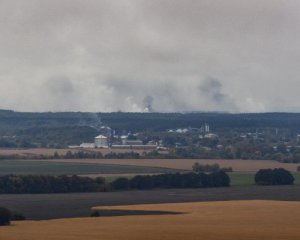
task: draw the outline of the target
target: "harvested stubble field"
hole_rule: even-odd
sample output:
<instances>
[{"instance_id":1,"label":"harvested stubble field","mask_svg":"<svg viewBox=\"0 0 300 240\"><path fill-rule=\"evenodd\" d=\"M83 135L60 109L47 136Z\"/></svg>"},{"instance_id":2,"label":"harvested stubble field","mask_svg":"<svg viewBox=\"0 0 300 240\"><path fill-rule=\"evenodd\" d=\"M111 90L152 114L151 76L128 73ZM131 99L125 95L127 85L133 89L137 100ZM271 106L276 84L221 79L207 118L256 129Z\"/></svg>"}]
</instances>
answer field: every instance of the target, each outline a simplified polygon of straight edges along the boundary
<instances>
[{"instance_id":1,"label":"harvested stubble field","mask_svg":"<svg viewBox=\"0 0 300 240\"><path fill-rule=\"evenodd\" d=\"M241 172L255 172L260 169L269 168L284 168L291 171L297 171L297 168L300 164L285 163L281 163L276 161L268 160L236 160L214 159L55 159L51 160L46 161L65 162L81 163L106 164L131 165L138 166L156 167L165 168L169 168L185 170L191 170L194 163L197 162L200 164L212 164L216 163L223 167L232 167L234 171Z\"/></svg>"},{"instance_id":2,"label":"harvested stubble field","mask_svg":"<svg viewBox=\"0 0 300 240\"><path fill-rule=\"evenodd\" d=\"M189 240L193 239L222 240L242 239L245 240L261 239L284 240L295 240L300 238L300 231L299 227L300 215L300 202L260 201L228 201L226 202L203 202L171 204L144 205L113 207L101 207L101 209L135 210L180 212L182 214L168 215L152 215L126 216L91 218L80 218L43 221L35 222L37 221L14 222L12 226L0 228L0 233L1 239L10 240L63 240L67 239L72 240L82 239L91 240L97 240L101 239L110 240L135 240L145 239L154 240L158 239L171 240Z\"/></svg>"}]
</instances>

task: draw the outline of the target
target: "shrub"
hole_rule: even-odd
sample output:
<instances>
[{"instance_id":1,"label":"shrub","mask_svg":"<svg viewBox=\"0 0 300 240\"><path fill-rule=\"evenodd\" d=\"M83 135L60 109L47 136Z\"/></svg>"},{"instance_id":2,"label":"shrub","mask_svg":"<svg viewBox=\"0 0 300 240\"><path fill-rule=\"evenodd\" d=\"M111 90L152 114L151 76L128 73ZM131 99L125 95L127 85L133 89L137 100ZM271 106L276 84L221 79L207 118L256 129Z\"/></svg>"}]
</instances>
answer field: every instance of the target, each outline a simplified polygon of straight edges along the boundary
<instances>
[{"instance_id":1,"label":"shrub","mask_svg":"<svg viewBox=\"0 0 300 240\"><path fill-rule=\"evenodd\" d=\"M262 169L257 172L255 176L255 181L257 185L292 185L294 182L294 178L292 174L288 171L282 168L277 168L273 169Z\"/></svg>"},{"instance_id":2,"label":"shrub","mask_svg":"<svg viewBox=\"0 0 300 240\"><path fill-rule=\"evenodd\" d=\"M100 217L100 215L99 211L95 210L91 213L91 217Z\"/></svg>"},{"instance_id":3,"label":"shrub","mask_svg":"<svg viewBox=\"0 0 300 240\"><path fill-rule=\"evenodd\" d=\"M4 208L0 208L0 226L7 225L9 225L11 220L11 213L8 209Z\"/></svg>"},{"instance_id":4,"label":"shrub","mask_svg":"<svg viewBox=\"0 0 300 240\"><path fill-rule=\"evenodd\" d=\"M14 221L22 221L26 220L26 218L22 213L16 212L12 212L11 220Z\"/></svg>"}]
</instances>

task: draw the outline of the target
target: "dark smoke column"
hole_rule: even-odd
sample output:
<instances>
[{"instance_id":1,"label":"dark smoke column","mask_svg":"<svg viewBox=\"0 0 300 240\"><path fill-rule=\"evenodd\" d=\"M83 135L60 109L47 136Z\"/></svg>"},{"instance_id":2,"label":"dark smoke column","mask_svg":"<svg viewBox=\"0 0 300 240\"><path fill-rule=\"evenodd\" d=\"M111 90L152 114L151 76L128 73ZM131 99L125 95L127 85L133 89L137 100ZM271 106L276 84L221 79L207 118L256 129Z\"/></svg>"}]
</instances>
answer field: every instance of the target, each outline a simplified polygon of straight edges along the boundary
<instances>
[{"instance_id":1,"label":"dark smoke column","mask_svg":"<svg viewBox=\"0 0 300 240\"><path fill-rule=\"evenodd\" d=\"M144 110L142 111L147 112L153 112L153 107L152 107L154 99L152 96L146 96L143 100L143 104Z\"/></svg>"}]
</instances>

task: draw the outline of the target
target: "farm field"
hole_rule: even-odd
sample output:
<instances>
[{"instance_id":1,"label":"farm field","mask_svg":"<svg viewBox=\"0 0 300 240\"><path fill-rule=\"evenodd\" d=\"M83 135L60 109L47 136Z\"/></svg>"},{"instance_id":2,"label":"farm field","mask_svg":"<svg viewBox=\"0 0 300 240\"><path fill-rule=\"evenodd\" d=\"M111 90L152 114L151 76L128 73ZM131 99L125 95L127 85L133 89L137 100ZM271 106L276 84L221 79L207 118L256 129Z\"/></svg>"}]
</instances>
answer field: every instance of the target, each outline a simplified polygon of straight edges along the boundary
<instances>
[{"instance_id":1,"label":"farm field","mask_svg":"<svg viewBox=\"0 0 300 240\"><path fill-rule=\"evenodd\" d=\"M184 169L175 169L156 166L166 166L166 164L153 164L153 166L145 166L144 164L132 165L121 165L113 160L108 159L103 161L99 160L26 160L0 160L0 176L11 174L34 174L57 175L61 175L63 174L70 175L74 174L83 176L94 177L105 177L109 183L119 177L126 177L130 178L136 175L168 173L172 172L185 171ZM229 173L231 180L231 186L246 186L253 185L255 173L253 172L233 172ZM300 172L293 172L295 179L295 184L300 184ZM141 160L133 160L129 162L135 163ZM120 163L128 163L129 160L125 160ZM180 160L183 162L189 160ZM176 160L168 160L172 162Z\"/></svg>"},{"instance_id":2,"label":"farm field","mask_svg":"<svg viewBox=\"0 0 300 240\"><path fill-rule=\"evenodd\" d=\"M222 167L232 167L234 171L241 172L255 172L260 169L267 168L284 168L290 171L296 172L297 168L300 164L286 163L281 163L276 161L268 160L233 160L211 159L53 159L49 160L37 160L40 161L65 162L80 163L106 164L132 165L137 166L159 167L164 168L169 168L185 170L191 170L194 163L197 162L200 164L211 164L218 163Z\"/></svg>"},{"instance_id":3,"label":"farm field","mask_svg":"<svg viewBox=\"0 0 300 240\"><path fill-rule=\"evenodd\" d=\"M164 173L177 171L171 169L155 167L150 167L127 165L103 164L99 163L95 164L91 163L77 162L66 162L44 161L36 161L28 160L24 161L20 160L0 160L0 175L17 174L37 174L60 175L65 174L70 175L74 174L81 175L90 175L96 174L97 176L101 176L105 174L115 174L119 175L126 174L134 175L139 174L147 174Z\"/></svg>"},{"instance_id":4,"label":"farm field","mask_svg":"<svg viewBox=\"0 0 300 240\"><path fill-rule=\"evenodd\" d=\"M239 239L247 240L258 239L287 240L295 240L300 238L300 231L299 227L300 215L300 202L260 201L227 201L225 202L204 202L148 205L122 206L110 208L111 207L100 207L100 209L163 211L175 212L181 214L126 216L92 218L79 218L42 221L37 221L14 222L12 226L0 228L0 233L1 239L10 240L38 240L42 239L47 240L79 239L94 240L103 239L110 240L155 239L177 240L185 239L189 240L194 239L224 240ZM279 227L284 221L284 228Z\"/></svg>"},{"instance_id":5,"label":"farm field","mask_svg":"<svg viewBox=\"0 0 300 240\"><path fill-rule=\"evenodd\" d=\"M142 191L101 192L99 193L78 193L56 194L0 194L0 201L1 205L13 210L24 213L27 218L36 220L45 219L49 219L81 217L89 217L91 212L90 208L94 206L112 206L121 205L144 204L171 203L214 201L243 200L270 200L293 201L300 201L300 185L290 186L254 186L246 187L236 186L224 188L194 189L165 189Z\"/></svg>"},{"instance_id":6,"label":"farm field","mask_svg":"<svg viewBox=\"0 0 300 240\"><path fill-rule=\"evenodd\" d=\"M218 163L222 167L232 167L234 171L243 172L255 172L260 169L265 168L284 168L291 171L296 171L299 164L281 163L276 161L268 160L246 160L208 159L50 159L48 160L37 160L40 161L67 162L77 163L106 164L130 165L141 166L167 168L179 169L184 170L190 170L192 166L196 162L203 164L209 164ZM68 151L75 152L82 150L83 149L48 149L44 148L28 149L6 149L0 148L0 155L12 155L17 154L25 157L45 155L52 155L56 152L61 155L65 155ZM119 153L132 152L132 149L86 149L83 151L97 151L103 154L112 153ZM142 154L145 150L135 150L133 151Z\"/></svg>"}]
</instances>

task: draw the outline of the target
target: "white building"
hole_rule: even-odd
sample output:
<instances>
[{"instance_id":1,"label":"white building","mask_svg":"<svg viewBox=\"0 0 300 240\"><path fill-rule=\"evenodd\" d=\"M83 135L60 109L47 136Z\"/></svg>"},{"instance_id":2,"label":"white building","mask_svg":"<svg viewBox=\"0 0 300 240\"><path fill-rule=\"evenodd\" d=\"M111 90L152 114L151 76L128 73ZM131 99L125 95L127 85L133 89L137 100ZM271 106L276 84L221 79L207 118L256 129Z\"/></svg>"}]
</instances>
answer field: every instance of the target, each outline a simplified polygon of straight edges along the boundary
<instances>
[{"instance_id":1,"label":"white building","mask_svg":"<svg viewBox=\"0 0 300 240\"><path fill-rule=\"evenodd\" d=\"M98 135L100 136L95 137L95 141L94 141L96 149L97 148L108 148L108 139L107 137L103 135Z\"/></svg>"},{"instance_id":2,"label":"white building","mask_svg":"<svg viewBox=\"0 0 300 240\"><path fill-rule=\"evenodd\" d=\"M82 143L78 146L81 148L95 148L95 144L93 143Z\"/></svg>"},{"instance_id":3,"label":"white building","mask_svg":"<svg viewBox=\"0 0 300 240\"><path fill-rule=\"evenodd\" d=\"M128 137L126 135L122 135L124 136L121 136L121 141L122 145L126 145L127 139Z\"/></svg>"},{"instance_id":4,"label":"white building","mask_svg":"<svg viewBox=\"0 0 300 240\"><path fill-rule=\"evenodd\" d=\"M204 138L215 139L219 138L218 137L218 135L217 134L209 133L207 134L205 134Z\"/></svg>"},{"instance_id":5,"label":"white building","mask_svg":"<svg viewBox=\"0 0 300 240\"><path fill-rule=\"evenodd\" d=\"M210 127L206 122L204 125L203 124L201 128L202 132L207 133L211 132L210 131Z\"/></svg>"}]
</instances>

